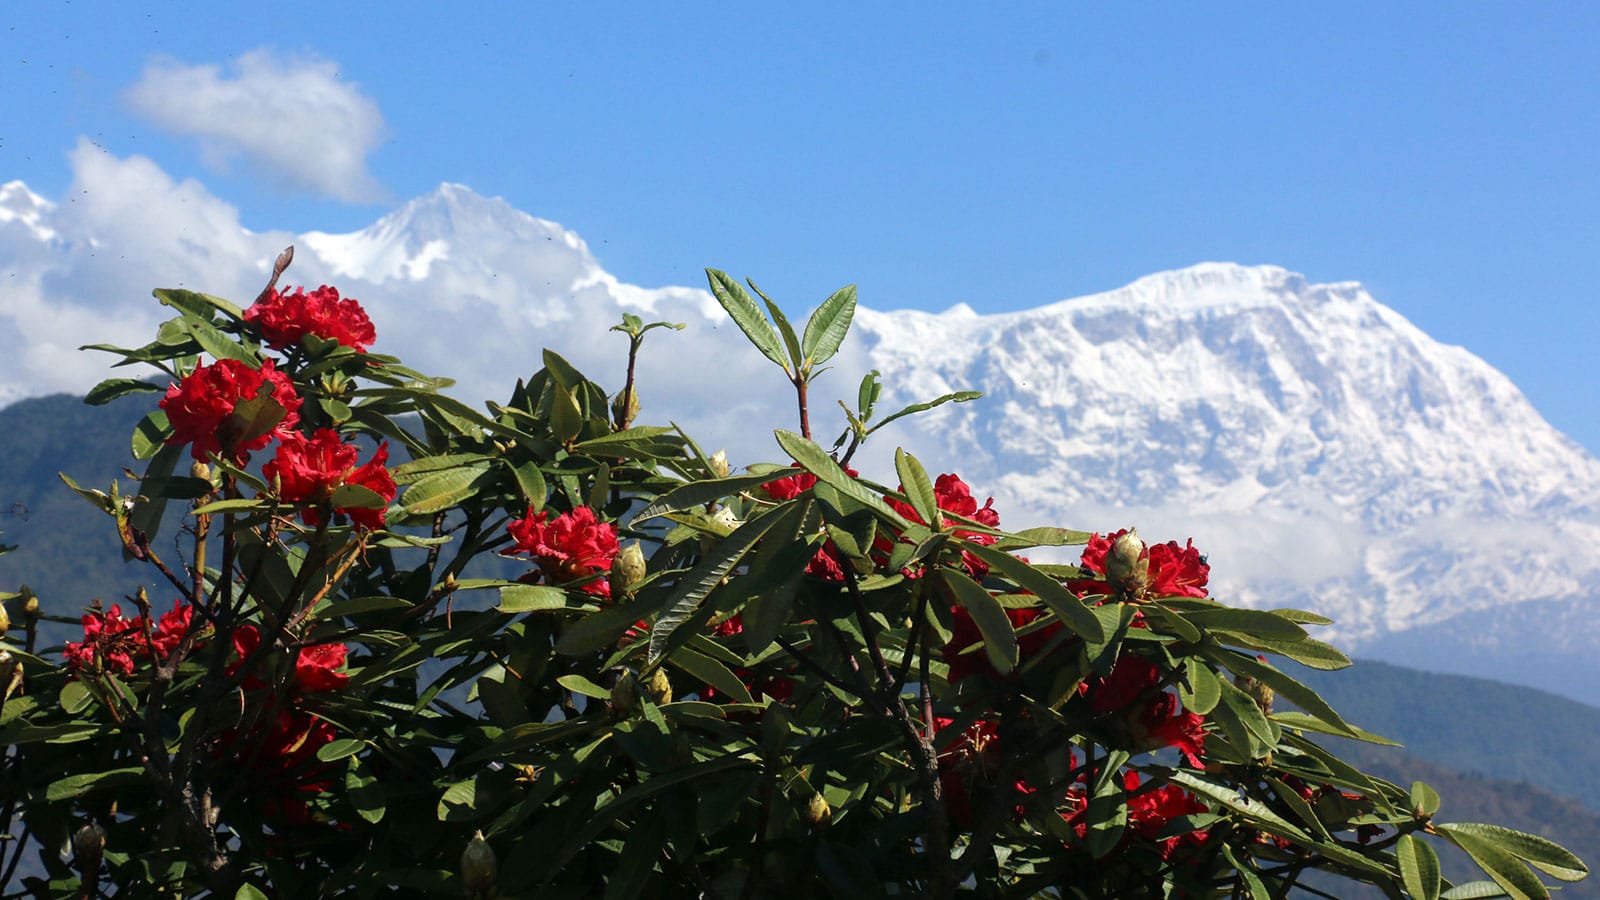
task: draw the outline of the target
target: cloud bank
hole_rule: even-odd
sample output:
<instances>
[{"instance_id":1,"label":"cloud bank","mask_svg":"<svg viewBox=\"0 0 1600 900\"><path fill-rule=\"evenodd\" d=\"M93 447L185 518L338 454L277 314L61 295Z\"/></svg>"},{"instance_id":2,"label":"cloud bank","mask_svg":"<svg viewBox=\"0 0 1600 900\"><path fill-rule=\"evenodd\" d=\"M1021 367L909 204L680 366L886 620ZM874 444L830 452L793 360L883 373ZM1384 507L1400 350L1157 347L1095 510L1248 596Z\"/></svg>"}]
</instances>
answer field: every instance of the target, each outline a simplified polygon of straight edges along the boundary
<instances>
[{"instance_id":1,"label":"cloud bank","mask_svg":"<svg viewBox=\"0 0 1600 900\"><path fill-rule=\"evenodd\" d=\"M367 158L384 139L386 130L379 108L355 83L341 81L336 63L315 57L278 55L264 48L244 53L226 72L218 65L186 65L169 57L152 61L125 97L134 110L154 124L175 134L198 138L206 165L225 172L236 157L288 187L351 202L372 202L386 195L367 167Z\"/></svg>"}]
</instances>

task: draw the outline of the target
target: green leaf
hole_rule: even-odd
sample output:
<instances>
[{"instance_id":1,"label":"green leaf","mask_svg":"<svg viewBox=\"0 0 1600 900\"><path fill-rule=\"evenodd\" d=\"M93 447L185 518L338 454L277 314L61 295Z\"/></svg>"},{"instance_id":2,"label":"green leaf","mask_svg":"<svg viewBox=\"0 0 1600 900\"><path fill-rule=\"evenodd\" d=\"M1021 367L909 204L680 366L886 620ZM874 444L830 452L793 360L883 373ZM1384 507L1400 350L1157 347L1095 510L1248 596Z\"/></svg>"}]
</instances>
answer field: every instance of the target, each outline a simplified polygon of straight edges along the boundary
<instances>
[{"instance_id":1,"label":"green leaf","mask_svg":"<svg viewBox=\"0 0 1600 900\"><path fill-rule=\"evenodd\" d=\"M643 894L650 880L667 839L667 809L659 808L643 816L631 827L616 866L609 871L602 900L630 900Z\"/></svg>"},{"instance_id":2,"label":"green leaf","mask_svg":"<svg viewBox=\"0 0 1600 900\"><path fill-rule=\"evenodd\" d=\"M157 409L146 415L136 426L131 439L131 452L135 459L146 460L153 457L173 434L165 410Z\"/></svg>"},{"instance_id":3,"label":"green leaf","mask_svg":"<svg viewBox=\"0 0 1600 900\"><path fill-rule=\"evenodd\" d=\"M707 503L740 493L770 482L798 474L794 467L783 467L764 473L733 476L717 479L692 481L676 486L644 507L634 518L635 522L679 511L704 508Z\"/></svg>"},{"instance_id":4,"label":"green leaf","mask_svg":"<svg viewBox=\"0 0 1600 900\"><path fill-rule=\"evenodd\" d=\"M1099 775L1095 780L1085 817L1087 824L1085 843L1092 858L1101 860L1119 845L1126 829L1128 818L1127 798L1120 769L1128 755L1125 751L1113 751L1101 765Z\"/></svg>"},{"instance_id":5,"label":"green leaf","mask_svg":"<svg viewBox=\"0 0 1600 900\"><path fill-rule=\"evenodd\" d=\"M706 271L713 294L735 323L761 353L787 371L788 367L783 346L777 334L755 303L740 284L725 273L713 268Z\"/></svg>"},{"instance_id":6,"label":"green leaf","mask_svg":"<svg viewBox=\"0 0 1600 900\"><path fill-rule=\"evenodd\" d=\"M779 524L792 529L794 520L803 515L803 504L791 502L774 511L746 522L707 552L695 566L677 581L651 631L647 665L653 668L674 644L673 633L685 622L694 617L703 602L765 534Z\"/></svg>"},{"instance_id":7,"label":"green leaf","mask_svg":"<svg viewBox=\"0 0 1600 900\"><path fill-rule=\"evenodd\" d=\"M1229 634L1229 642L1245 648L1277 654L1291 659L1310 668L1327 671L1340 670L1352 665L1350 658L1333 646L1311 638L1293 641L1281 641L1247 638L1235 634Z\"/></svg>"},{"instance_id":8,"label":"green leaf","mask_svg":"<svg viewBox=\"0 0 1600 900\"><path fill-rule=\"evenodd\" d=\"M603 700L609 700L611 696L610 690L593 682L581 674L569 674L561 676L556 679L557 683L568 690L587 697Z\"/></svg>"},{"instance_id":9,"label":"green leaf","mask_svg":"<svg viewBox=\"0 0 1600 900\"><path fill-rule=\"evenodd\" d=\"M992 666L1001 675L1007 675L1017 666L1019 650L1016 635L1003 608L994 596L963 573L949 568L935 569L935 576L946 591L951 601L966 609L984 638L984 649Z\"/></svg>"},{"instance_id":10,"label":"green leaf","mask_svg":"<svg viewBox=\"0 0 1600 900\"><path fill-rule=\"evenodd\" d=\"M322 619L330 619L348 616L355 616L374 612L403 610L412 608L415 604L402 598L383 595L370 595L331 603L317 609L316 617Z\"/></svg>"},{"instance_id":11,"label":"green leaf","mask_svg":"<svg viewBox=\"0 0 1600 900\"><path fill-rule=\"evenodd\" d=\"M543 509L548 495L548 487L536 460L530 460L519 465L509 466L531 513L536 513Z\"/></svg>"},{"instance_id":12,"label":"green leaf","mask_svg":"<svg viewBox=\"0 0 1600 900\"><path fill-rule=\"evenodd\" d=\"M889 506L878 494L845 473L833 459L817 444L797 434L780 429L775 432L778 443L803 468L817 476L819 481L871 509L882 519L902 531L904 537L913 543L919 543L930 534L927 528L910 522Z\"/></svg>"},{"instance_id":13,"label":"green leaf","mask_svg":"<svg viewBox=\"0 0 1600 900\"><path fill-rule=\"evenodd\" d=\"M857 304L857 291L855 285L849 285L833 293L812 314L807 323L802 341L802 348L805 360L812 365L818 365L833 357L841 345L849 330ZM870 400L861 404L861 410L864 415L871 404Z\"/></svg>"},{"instance_id":14,"label":"green leaf","mask_svg":"<svg viewBox=\"0 0 1600 900\"><path fill-rule=\"evenodd\" d=\"M264 380L255 397L237 403L232 411L219 425L219 441L224 451L229 451L269 434L287 417L288 411L273 395L273 383Z\"/></svg>"},{"instance_id":15,"label":"green leaf","mask_svg":"<svg viewBox=\"0 0 1600 900\"><path fill-rule=\"evenodd\" d=\"M799 341L793 327L780 307L757 286L753 281L749 281L750 286L761 297L775 324L786 348L794 371L801 372L808 371Z\"/></svg>"},{"instance_id":16,"label":"green leaf","mask_svg":"<svg viewBox=\"0 0 1600 900\"><path fill-rule=\"evenodd\" d=\"M1550 896L1547 888L1518 858L1498 841L1490 839L1470 828L1464 829L1456 825L1435 825L1436 832L1465 852L1514 900L1546 900Z\"/></svg>"},{"instance_id":17,"label":"green leaf","mask_svg":"<svg viewBox=\"0 0 1600 900\"><path fill-rule=\"evenodd\" d=\"M1266 663L1244 654L1209 645L1201 650L1202 654L1234 673L1252 678L1272 688L1277 694L1346 736L1357 737L1356 732L1337 712L1312 689Z\"/></svg>"},{"instance_id":18,"label":"green leaf","mask_svg":"<svg viewBox=\"0 0 1600 900\"><path fill-rule=\"evenodd\" d=\"M998 551L1008 551L1043 546L1085 545L1093 535L1089 532L1078 531L1054 527L1036 527L1000 537L992 547Z\"/></svg>"},{"instance_id":19,"label":"green leaf","mask_svg":"<svg viewBox=\"0 0 1600 900\"><path fill-rule=\"evenodd\" d=\"M80 774L68 776L50 783L45 790L45 799L50 802L57 802L78 797L97 788L122 786L138 782L144 775L143 766L135 766L88 774Z\"/></svg>"},{"instance_id":20,"label":"green leaf","mask_svg":"<svg viewBox=\"0 0 1600 900\"><path fill-rule=\"evenodd\" d=\"M162 386L137 379L113 378L101 382L91 389L84 398L84 403L91 405L103 405L128 394L158 392L165 390Z\"/></svg>"},{"instance_id":21,"label":"green leaf","mask_svg":"<svg viewBox=\"0 0 1600 900\"><path fill-rule=\"evenodd\" d=\"M746 686L733 672L720 662L687 648L681 648L666 661L680 669L699 682L710 686L728 696L734 703L751 703L752 699Z\"/></svg>"},{"instance_id":22,"label":"green leaf","mask_svg":"<svg viewBox=\"0 0 1600 900\"><path fill-rule=\"evenodd\" d=\"M383 819L386 813L386 797L382 782L367 770L359 759L352 759L345 780L345 799L353 805L361 819L375 824Z\"/></svg>"},{"instance_id":23,"label":"green leaf","mask_svg":"<svg viewBox=\"0 0 1600 900\"><path fill-rule=\"evenodd\" d=\"M1450 889L1443 892L1440 896L1441 900L1499 900L1508 896L1503 889L1497 884L1491 881L1484 881L1480 880L1459 884Z\"/></svg>"},{"instance_id":24,"label":"green leaf","mask_svg":"<svg viewBox=\"0 0 1600 900\"><path fill-rule=\"evenodd\" d=\"M903 448L897 448L894 457L896 470L901 482L903 492L914 509L928 527L937 530L943 530L943 518L939 509L933 484L926 471L916 458L905 452Z\"/></svg>"},{"instance_id":25,"label":"green leaf","mask_svg":"<svg viewBox=\"0 0 1600 900\"><path fill-rule=\"evenodd\" d=\"M235 893L234 900L269 900L269 895L265 893L260 889L255 886L248 883L242 883Z\"/></svg>"},{"instance_id":26,"label":"green leaf","mask_svg":"<svg viewBox=\"0 0 1600 900\"><path fill-rule=\"evenodd\" d=\"M556 645L556 651L564 655L576 656L591 652L616 642L634 623L646 619L656 607L654 603L638 602L617 606L609 606L588 614L567 625Z\"/></svg>"},{"instance_id":27,"label":"green leaf","mask_svg":"<svg viewBox=\"0 0 1600 900\"><path fill-rule=\"evenodd\" d=\"M172 289L155 289L152 293L161 303L187 313L203 318L210 318L210 309L220 311L235 321L242 319L243 314L240 308L228 300L210 295L184 289Z\"/></svg>"},{"instance_id":28,"label":"green leaf","mask_svg":"<svg viewBox=\"0 0 1600 900\"><path fill-rule=\"evenodd\" d=\"M958 391L945 394L931 401L911 404L880 421L866 431L869 435L901 417L925 411L950 402L965 402L982 397L982 393L977 391Z\"/></svg>"},{"instance_id":29,"label":"green leaf","mask_svg":"<svg viewBox=\"0 0 1600 900\"><path fill-rule=\"evenodd\" d=\"M261 357L236 340L224 334L207 322L191 318L185 320L185 330L192 336L202 349L217 359L232 359L244 362L254 367L261 367Z\"/></svg>"},{"instance_id":30,"label":"green leaf","mask_svg":"<svg viewBox=\"0 0 1600 900\"><path fill-rule=\"evenodd\" d=\"M501 601L497 608L500 612L512 614L536 611L543 611L566 608L566 592L553 586L519 584L500 588Z\"/></svg>"},{"instance_id":31,"label":"green leaf","mask_svg":"<svg viewBox=\"0 0 1600 900\"><path fill-rule=\"evenodd\" d=\"M1221 689L1220 702L1213 710L1211 716L1238 750L1254 758L1261 758L1275 745L1276 739L1271 726L1259 707L1251 697L1228 682L1218 682Z\"/></svg>"},{"instance_id":32,"label":"green leaf","mask_svg":"<svg viewBox=\"0 0 1600 900\"><path fill-rule=\"evenodd\" d=\"M1299 625L1273 613L1257 610L1218 607L1193 610L1181 613L1193 624L1207 630L1237 632L1249 637L1276 640L1298 641L1306 638L1307 634Z\"/></svg>"},{"instance_id":33,"label":"green leaf","mask_svg":"<svg viewBox=\"0 0 1600 900\"><path fill-rule=\"evenodd\" d=\"M1454 823L1436 826L1441 831L1448 829L1457 836L1466 835L1492 844L1517 857L1526 861L1559 880L1573 882L1583 879L1590 873L1588 866L1574 854L1548 839L1495 825L1474 823Z\"/></svg>"},{"instance_id":34,"label":"green leaf","mask_svg":"<svg viewBox=\"0 0 1600 900\"><path fill-rule=\"evenodd\" d=\"M582 430L584 423L583 413L576 394L573 389L555 385L551 392L550 426L552 433L556 440L564 444L576 437Z\"/></svg>"},{"instance_id":35,"label":"green leaf","mask_svg":"<svg viewBox=\"0 0 1600 900\"><path fill-rule=\"evenodd\" d=\"M331 505L337 509L386 509L390 502L370 488L357 484L341 484L334 491L330 499Z\"/></svg>"},{"instance_id":36,"label":"green leaf","mask_svg":"<svg viewBox=\"0 0 1600 900\"><path fill-rule=\"evenodd\" d=\"M1180 698L1185 709L1196 714L1209 715L1220 700L1221 692L1221 684L1215 672L1201 660L1195 657L1189 657L1185 660L1186 672L1186 679L1178 685Z\"/></svg>"},{"instance_id":37,"label":"green leaf","mask_svg":"<svg viewBox=\"0 0 1600 900\"><path fill-rule=\"evenodd\" d=\"M1399 836L1395 847L1397 860L1406 890L1415 900L1438 900L1441 883L1441 871L1437 855L1427 843L1410 834Z\"/></svg>"},{"instance_id":38,"label":"green leaf","mask_svg":"<svg viewBox=\"0 0 1600 900\"><path fill-rule=\"evenodd\" d=\"M70 715L76 715L81 713L93 703L94 699L93 695L82 681L73 680L64 683L59 694L58 703L62 710Z\"/></svg>"},{"instance_id":39,"label":"green leaf","mask_svg":"<svg viewBox=\"0 0 1600 900\"><path fill-rule=\"evenodd\" d=\"M242 511L260 511L270 509L273 505L270 500L259 498L237 498L215 501L196 508L192 511L192 515L212 515L220 513L234 513Z\"/></svg>"},{"instance_id":40,"label":"green leaf","mask_svg":"<svg viewBox=\"0 0 1600 900\"><path fill-rule=\"evenodd\" d=\"M347 738L336 740L318 749L316 753L317 759L324 762L331 762L347 758L355 755L365 748L366 743L358 739Z\"/></svg>"},{"instance_id":41,"label":"green leaf","mask_svg":"<svg viewBox=\"0 0 1600 900\"><path fill-rule=\"evenodd\" d=\"M407 488L401 499L402 511L407 514L432 514L456 505L478 493L481 488L478 479L488 471L484 467L464 467L435 473L419 480Z\"/></svg>"},{"instance_id":42,"label":"green leaf","mask_svg":"<svg viewBox=\"0 0 1600 900\"><path fill-rule=\"evenodd\" d=\"M1431 816L1437 812L1441 804L1441 799L1439 795L1432 787L1421 781L1415 781L1411 786L1409 796L1413 811L1422 815Z\"/></svg>"},{"instance_id":43,"label":"green leaf","mask_svg":"<svg viewBox=\"0 0 1600 900\"><path fill-rule=\"evenodd\" d=\"M999 573L1040 598L1072 632L1092 642L1105 641L1106 633L1101 621L1085 603L1053 578L1040 571L1027 562L1008 553L975 542L962 540L958 542L962 549L972 553Z\"/></svg>"}]
</instances>

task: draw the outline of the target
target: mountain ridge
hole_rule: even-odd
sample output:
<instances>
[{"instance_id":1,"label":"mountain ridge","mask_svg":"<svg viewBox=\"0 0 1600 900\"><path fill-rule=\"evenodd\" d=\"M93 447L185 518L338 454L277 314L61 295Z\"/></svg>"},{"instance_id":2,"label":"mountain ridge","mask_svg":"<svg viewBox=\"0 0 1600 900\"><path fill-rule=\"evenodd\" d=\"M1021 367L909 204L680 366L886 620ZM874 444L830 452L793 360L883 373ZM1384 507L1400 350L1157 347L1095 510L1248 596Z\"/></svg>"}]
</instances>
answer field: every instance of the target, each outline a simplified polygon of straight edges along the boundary
<instances>
[{"instance_id":1,"label":"mountain ridge","mask_svg":"<svg viewBox=\"0 0 1600 900\"><path fill-rule=\"evenodd\" d=\"M1316 284L1286 268L1213 262L1146 276L1113 290L1012 312L981 315L963 303L938 313L859 307L854 333L834 362L841 372L883 372L883 410L958 390L984 390L986 398L893 423L858 459L873 477L893 478L886 458L897 442L913 449L932 471L958 470L979 495L994 494L1007 525L1057 524L1104 531L1136 523L1151 538L1192 536L1213 560L1216 595L1235 603L1308 606L1339 620L1334 634L1357 649L1435 622L1467 622L1514 602L1537 601L1559 622L1586 622L1600 568L1600 461L1548 424L1509 379L1465 349L1438 343L1355 281ZM237 226L237 213L192 182L161 182L147 160L95 157L95 178L140 182L161 218L76 214L13 181L0 190L0 251L13 259L14 276L0 286L0 326L8 315L40 350L0 359L0 399L89 386L86 362L67 372L57 350L98 339L94 322L146 336L162 314L152 303L110 305L108 285L184 283L213 292L253 293L286 237L299 247L290 282L331 283L365 303L381 327L377 348L426 371L458 378L464 400L494 399L538 365L538 347L552 347L602 383L618 382L625 343L605 331L624 311L692 324L687 331L654 335L639 362L645 415L676 421L702 441L725 441L735 462L774 461L768 427L789 421L793 402L781 377L747 344L705 289L630 285L608 272L577 233L448 181L354 233L255 233ZM834 392L854 394L853 378L830 375L811 404L822 432ZM1570 692L1579 679L1541 676L1540 686ZM1573 648L1600 650L1600 633Z\"/></svg>"}]
</instances>

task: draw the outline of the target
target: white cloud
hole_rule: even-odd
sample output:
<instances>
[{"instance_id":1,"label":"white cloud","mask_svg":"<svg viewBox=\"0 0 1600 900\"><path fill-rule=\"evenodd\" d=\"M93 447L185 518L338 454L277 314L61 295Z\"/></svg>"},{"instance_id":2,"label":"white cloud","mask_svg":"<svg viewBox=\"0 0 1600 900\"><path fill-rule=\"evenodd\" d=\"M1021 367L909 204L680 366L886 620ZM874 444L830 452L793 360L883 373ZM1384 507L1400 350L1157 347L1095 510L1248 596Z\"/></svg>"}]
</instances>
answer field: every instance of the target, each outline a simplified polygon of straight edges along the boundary
<instances>
[{"instance_id":1,"label":"white cloud","mask_svg":"<svg viewBox=\"0 0 1600 900\"><path fill-rule=\"evenodd\" d=\"M206 164L223 171L236 156L290 187L353 202L381 200L385 193L367 169L367 158L385 138L385 123L376 103L354 83L341 81L336 63L310 56L276 56L265 48L242 54L226 73L217 65L186 65L166 57L151 62L126 97L135 110L162 128L199 139Z\"/></svg>"}]
</instances>

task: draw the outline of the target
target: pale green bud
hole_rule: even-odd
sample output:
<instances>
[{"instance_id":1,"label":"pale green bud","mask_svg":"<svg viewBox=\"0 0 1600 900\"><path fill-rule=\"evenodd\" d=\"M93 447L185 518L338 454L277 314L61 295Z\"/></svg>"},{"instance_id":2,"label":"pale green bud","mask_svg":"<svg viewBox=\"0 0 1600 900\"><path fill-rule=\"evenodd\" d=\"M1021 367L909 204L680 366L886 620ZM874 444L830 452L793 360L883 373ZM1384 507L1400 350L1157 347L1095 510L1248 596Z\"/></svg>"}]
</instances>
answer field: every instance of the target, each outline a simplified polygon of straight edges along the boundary
<instances>
[{"instance_id":1,"label":"pale green bud","mask_svg":"<svg viewBox=\"0 0 1600 900\"><path fill-rule=\"evenodd\" d=\"M632 595L634 589L645 577L647 570L647 563L639 543L635 541L622 549L612 562L609 575L609 583L613 599L620 599Z\"/></svg>"},{"instance_id":2,"label":"pale green bud","mask_svg":"<svg viewBox=\"0 0 1600 900\"><path fill-rule=\"evenodd\" d=\"M7 650L0 649L0 707L9 700L12 695L20 690L24 679L25 672L22 662L18 660Z\"/></svg>"},{"instance_id":3,"label":"pale green bud","mask_svg":"<svg viewBox=\"0 0 1600 900\"><path fill-rule=\"evenodd\" d=\"M478 895L485 895L495 890L498 876L497 856L479 829L463 851L460 862L462 880L469 894Z\"/></svg>"},{"instance_id":4,"label":"pale green bud","mask_svg":"<svg viewBox=\"0 0 1600 900\"><path fill-rule=\"evenodd\" d=\"M709 458L709 461L711 470L717 478L727 477L730 471L727 455L725 450L719 450Z\"/></svg>"},{"instance_id":5,"label":"pale green bud","mask_svg":"<svg viewBox=\"0 0 1600 900\"><path fill-rule=\"evenodd\" d=\"M1105 566L1107 582L1114 592L1136 594L1141 593L1148 583L1148 559L1145 555L1146 546L1137 533L1136 529L1130 529L1113 542L1106 556Z\"/></svg>"},{"instance_id":6,"label":"pale green bud","mask_svg":"<svg viewBox=\"0 0 1600 900\"><path fill-rule=\"evenodd\" d=\"M663 668L658 667L652 672L649 680L645 687L646 691L654 703L658 705L664 705L672 702L673 696L672 686L668 676Z\"/></svg>"}]
</instances>

